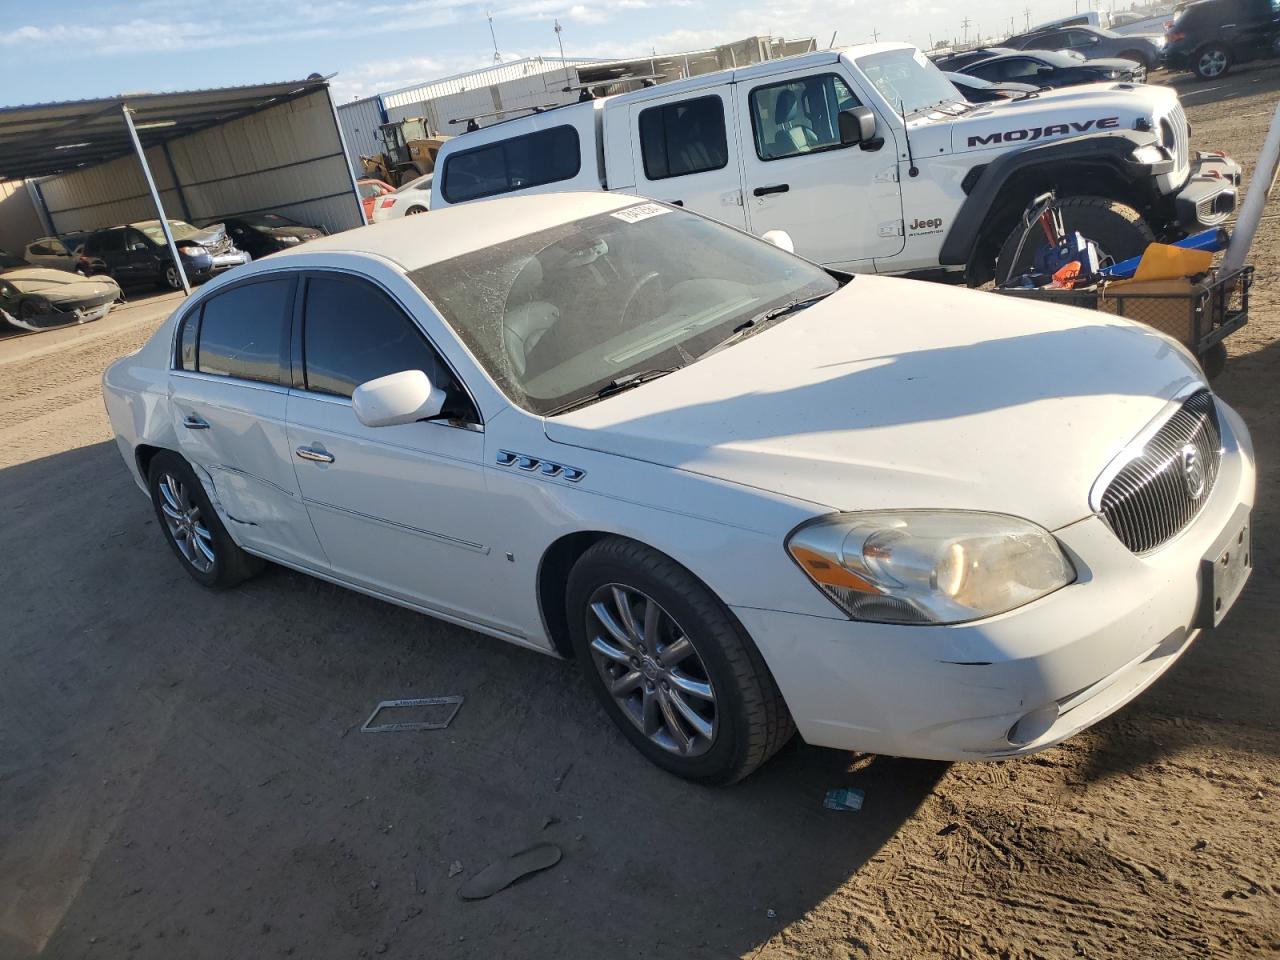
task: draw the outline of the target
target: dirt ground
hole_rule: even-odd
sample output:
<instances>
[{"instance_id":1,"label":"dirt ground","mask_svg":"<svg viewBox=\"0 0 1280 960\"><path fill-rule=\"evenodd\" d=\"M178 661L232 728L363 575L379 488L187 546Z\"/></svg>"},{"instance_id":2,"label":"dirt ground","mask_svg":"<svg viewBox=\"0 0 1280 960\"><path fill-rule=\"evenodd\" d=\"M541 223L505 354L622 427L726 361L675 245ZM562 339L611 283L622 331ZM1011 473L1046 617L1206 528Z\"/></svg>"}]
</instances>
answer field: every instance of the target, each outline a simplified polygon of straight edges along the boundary
<instances>
[{"instance_id":1,"label":"dirt ground","mask_svg":"<svg viewBox=\"0 0 1280 960\"><path fill-rule=\"evenodd\" d=\"M1233 614L1136 703L1066 745L1022 761L960 766L844 754L793 744L745 784L719 791L693 787L649 767L605 721L574 668L277 568L226 595L202 592L175 563L110 439L97 380L106 362L138 346L176 301L171 295L129 305L95 326L0 340L0 557L5 569L0 625L0 958L172 958L717 957L1196 957L1280 955L1280 643L1280 513L1275 495L1280 463L1280 204L1272 204L1253 257L1259 273L1251 325L1231 340L1232 359L1216 387L1253 428L1263 478L1255 521L1256 573ZM1238 71L1214 87L1183 85L1197 143L1253 162L1280 89L1280 66ZM447 732L364 735L357 728L382 698L462 693L467 701ZM487 862L544 839L564 847L562 863L484 902L460 903L455 890ZM839 785L866 790L860 813L824 811L823 792Z\"/></svg>"}]
</instances>

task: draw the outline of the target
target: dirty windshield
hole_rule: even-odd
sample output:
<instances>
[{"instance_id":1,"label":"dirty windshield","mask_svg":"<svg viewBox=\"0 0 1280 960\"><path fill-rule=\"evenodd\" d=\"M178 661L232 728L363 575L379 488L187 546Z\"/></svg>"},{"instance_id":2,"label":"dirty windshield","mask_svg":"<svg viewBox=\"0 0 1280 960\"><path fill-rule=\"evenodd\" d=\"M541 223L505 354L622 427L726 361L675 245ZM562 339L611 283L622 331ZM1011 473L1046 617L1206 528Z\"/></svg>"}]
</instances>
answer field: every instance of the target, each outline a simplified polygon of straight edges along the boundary
<instances>
[{"instance_id":1,"label":"dirty windshield","mask_svg":"<svg viewBox=\"0 0 1280 960\"><path fill-rule=\"evenodd\" d=\"M857 58L857 65L870 80L888 103L901 113L909 115L944 104L963 102L963 97L941 71L918 49L906 48Z\"/></svg>"},{"instance_id":2,"label":"dirty windshield","mask_svg":"<svg viewBox=\"0 0 1280 960\"><path fill-rule=\"evenodd\" d=\"M652 202L574 221L422 268L410 275L512 401L541 415L591 398L628 377L687 366L755 319L796 302L806 302L836 290L838 284L822 269L745 234L691 214Z\"/></svg>"},{"instance_id":3,"label":"dirty windshield","mask_svg":"<svg viewBox=\"0 0 1280 960\"><path fill-rule=\"evenodd\" d=\"M183 221L170 219L168 223L175 242L190 238L203 231ZM136 224L137 228L155 243L162 245L167 242L160 221L148 221Z\"/></svg>"}]
</instances>

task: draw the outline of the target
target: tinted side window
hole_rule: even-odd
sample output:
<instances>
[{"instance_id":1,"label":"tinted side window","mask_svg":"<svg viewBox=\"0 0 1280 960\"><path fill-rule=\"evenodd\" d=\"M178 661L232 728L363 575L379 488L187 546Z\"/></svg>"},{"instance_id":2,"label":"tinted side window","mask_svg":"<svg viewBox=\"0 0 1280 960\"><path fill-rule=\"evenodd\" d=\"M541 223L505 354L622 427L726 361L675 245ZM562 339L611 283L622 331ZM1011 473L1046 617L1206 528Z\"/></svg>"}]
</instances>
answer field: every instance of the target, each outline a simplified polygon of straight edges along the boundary
<instances>
[{"instance_id":1,"label":"tinted side window","mask_svg":"<svg viewBox=\"0 0 1280 960\"><path fill-rule=\"evenodd\" d=\"M840 147L838 112L860 104L845 83L835 74L825 74L752 89L749 100L757 155L764 161Z\"/></svg>"},{"instance_id":2,"label":"tinted side window","mask_svg":"<svg viewBox=\"0 0 1280 960\"><path fill-rule=\"evenodd\" d=\"M210 299L203 308L199 332L198 365L200 372L277 384L288 384L287 357L291 296L294 283L293 279L277 279L236 287Z\"/></svg>"},{"instance_id":3,"label":"tinted side window","mask_svg":"<svg viewBox=\"0 0 1280 960\"><path fill-rule=\"evenodd\" d=\"M386 296L364 283L334 278L316 277L308 280L303 335L303 350L306 385L308 390L348 397L359 384L403 370L420 369L437 385L449 390L452 386L452 376L410 318Z\"/></svg>"},{"instance_id":4,"label":"tinted side window","mask_svg":"<svg viewBox=\"0 0 1280 960\"><path fill-rule=\"evenodd\" d=\"M647 179L655 180L720 169L728 164L727 138L722 100L716 95L644 109L639 116L639 127L643 165Z\"/></svg>"},{"instance_id":5,"label":"tinted side window","mask_svg":"<svg viewBox=\"0 0 1280 960\"><path fill-rule=\"evenodd\" d=\"M455 154L446 160L442 190L444 198L452 204L569 179L577 175L580 169L580 147L578 133L572 126L560 126L498 142Z\"/></svg>"},{"instance_id":6,"label":"tinted side window","mask_svg":"<svg viewBox=\"0 0 1280 960\"><path fill-rule=\"evenodd\" d=\"M85 246L89 251L95 253L118 253L124 251L124 230L112 230L92 236Z\"/></svg>"}]
</instances>

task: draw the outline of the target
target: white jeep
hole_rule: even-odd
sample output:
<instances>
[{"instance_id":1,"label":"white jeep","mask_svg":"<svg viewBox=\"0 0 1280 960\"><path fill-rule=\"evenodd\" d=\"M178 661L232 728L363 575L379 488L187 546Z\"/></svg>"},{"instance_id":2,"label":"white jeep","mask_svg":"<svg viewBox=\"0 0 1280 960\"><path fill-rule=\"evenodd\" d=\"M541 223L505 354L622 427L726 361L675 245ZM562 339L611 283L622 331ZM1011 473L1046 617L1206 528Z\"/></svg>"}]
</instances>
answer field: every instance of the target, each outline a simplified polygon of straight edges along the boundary
<instances>
[{"instance_id":1,"label":"white jeep","mask_svg":"<svg viewBox=\"0 0 1280 960\"><path fill-rule=\"evenodd\" d=\"M675 203L759 235L780 229L790 235L797 252L834 270L934 276L980 284L1005 271L1026 265L1035 246L1029 244L1013 265L1021 214L1032 198L1052 188L1063 201L1065 226L1083 233L1117 260L1138 254L1151 239L1171 240L1223 222L1235 208L1241 168L1222 154L1191 154L1188 121L1172 88L1113 83L1042 92L1023 99L979 106L969 104L918 48L895 42L810 53L656 86L550 109L474 130L445 143L437 160L431 209L498 195L592 189L630 193Z\"/></svg>"}]
</instances>

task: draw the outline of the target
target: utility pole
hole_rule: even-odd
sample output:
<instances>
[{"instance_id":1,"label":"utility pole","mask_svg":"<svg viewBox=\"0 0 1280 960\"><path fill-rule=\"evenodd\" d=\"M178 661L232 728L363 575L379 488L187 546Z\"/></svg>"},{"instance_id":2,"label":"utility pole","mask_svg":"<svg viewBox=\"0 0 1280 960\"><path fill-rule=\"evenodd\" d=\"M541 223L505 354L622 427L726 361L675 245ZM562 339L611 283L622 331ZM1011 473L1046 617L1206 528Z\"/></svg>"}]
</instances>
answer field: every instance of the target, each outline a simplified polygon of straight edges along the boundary
<instances>
[{"instance_id":1,"label":"utility pole","mask_svg":"<svg viewBox=\"0 0 1280 960\"><path fill-rule=\"evenodd\" d=\"M502 59L498 49L492 13L486 10L486 18L487 18L494 50L493 55L493 59L494 63L500 63Z\"/></svg>"},{"instance_id":2,"label":"utility pole","mask_svg":"<svg viewBox=\"0 0 1280 960\"><path fill-rule=\"evenodd\" d=\"M1025 24L1025 28L1028 32L1030 29L1030 21L1031 9L1029 6L1024 8Z\"/></svg>"},{"instance_id":3,"label":"utility pole","mask_svg":"<svg viewBox=\"0 0 1280 960\"><path fill-rule=\"evenodd\" d=\"M872 36L872 43L878 42L879 34L877 29L873 27Z\"/></svg>"},{"instance_id":4,"label":"utility pole","mask_svg":"<svg viewBox=\"0 0 1280 960\"><path fill-rule=\"evenodd\" d=\"M564 66L566 79L566 87L572 87L573 85L569 72L569 68L565 59L562 38L562 28L557 18L554 22L554 30L556 34L559 47L562 64Z\"/></svg>"},{"instance_id":5,"label":"utility pole","mask_svg":"<svg viewBox=\"0 0 1280 960\"><path fill-rule=\"evenodd\" d=\"M964 32L964 41L967 45L968 37L968 32L971 25L971 21L967 16L962 19L961 25Z\"/></svg>"}]
</instances>

